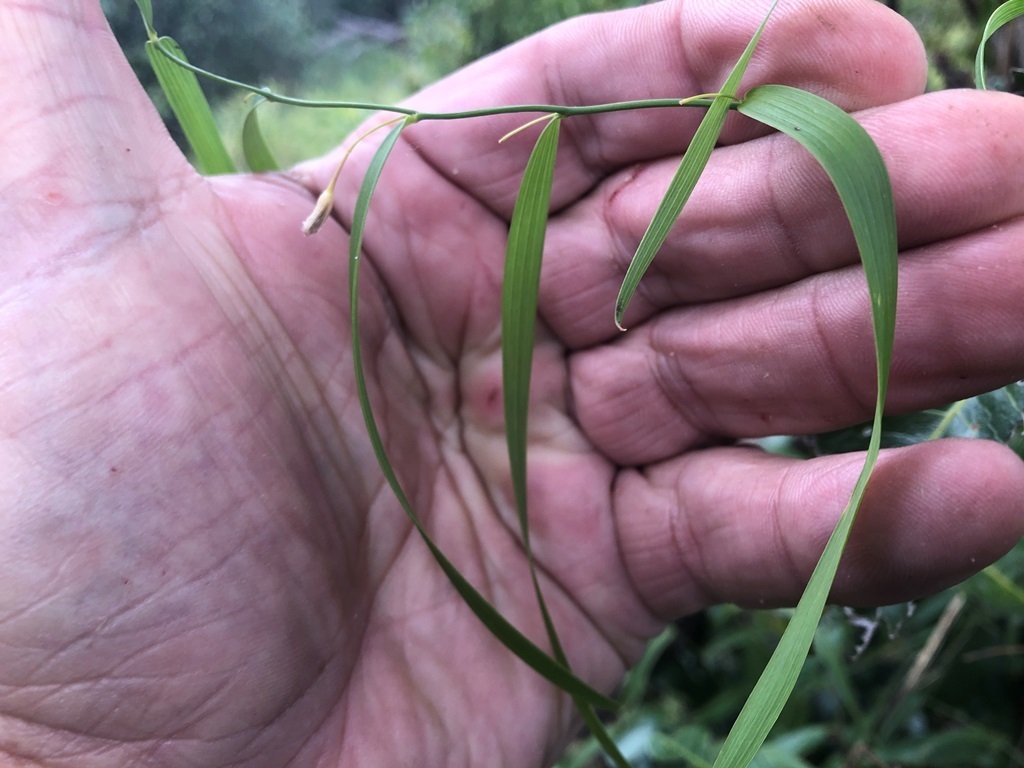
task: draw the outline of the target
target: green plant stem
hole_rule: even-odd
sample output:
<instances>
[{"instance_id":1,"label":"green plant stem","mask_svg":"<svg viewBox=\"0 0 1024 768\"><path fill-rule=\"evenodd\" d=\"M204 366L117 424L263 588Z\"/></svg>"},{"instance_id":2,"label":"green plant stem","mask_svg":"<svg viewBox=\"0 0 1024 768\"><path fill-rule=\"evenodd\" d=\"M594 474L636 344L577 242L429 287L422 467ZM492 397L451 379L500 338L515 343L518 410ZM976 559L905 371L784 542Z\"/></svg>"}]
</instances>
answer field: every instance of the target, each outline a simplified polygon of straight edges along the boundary
<instances>
[{"instance_id":1,"label":"green plant stem","mask_svg":"<svg viewBox=\"0 0 1024 768\"><path fill-rule=\"evenodd\" d=\"M277 93L266 87L256 86L212 73L181 58L165 47L163 38L152 37L152 43L160 53L179 66L219 83L256 94L271 102L297 107L327 109L349 109L390 113L413 116L420 120L454 120L507 114L528 113L544 113L563 117L580 116L643 109L690 107L708 108L712 103L714 98L681 99L677 98L652 99L577 106L530 104L500 106L457 112L421 112L411 108L369 102L314 100L291 97Z\"/></svg>"}]
</instances>

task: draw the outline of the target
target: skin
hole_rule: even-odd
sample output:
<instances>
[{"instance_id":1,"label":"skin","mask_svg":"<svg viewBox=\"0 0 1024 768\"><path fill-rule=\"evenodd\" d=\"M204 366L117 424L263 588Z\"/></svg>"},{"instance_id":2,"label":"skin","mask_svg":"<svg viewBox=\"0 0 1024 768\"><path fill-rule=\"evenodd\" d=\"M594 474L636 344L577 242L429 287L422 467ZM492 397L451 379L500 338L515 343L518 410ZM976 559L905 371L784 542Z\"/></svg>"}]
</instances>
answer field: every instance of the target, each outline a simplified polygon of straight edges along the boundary
<instances>
[{"instance_id":1,"label":"skin","mask_svg":"<svg viewBox=\"0 0 1024 768\"><path fill-rule=\"evenodd\" d=\"M91 0L6 0L0 4L0 233L0 752L4 766L541 766L556 757L575 722L569 704L495 642L455 597L381 480L361 422L351 378L345 252L356 186L373 148L359 147L339 185L333 220L313 239L298 230L342 151L282 175L201 179L167 138ZM850 236L825 177L794 144L733 115L693 201L627 314L628 335L615 331L611 308L625 265L701 114L689 109L570 120L560 150L542 288L531 414L530 483L533 537L547 595L577 673L607 691L665 622L723 600L758 607L796 600L863 462L858 454L799 462L734 445L738 437L820 431L867 419L875 394L869 311ZM530 136L495 144L521 117L416 125L395 151L370 215L363 268L362 327L370 387L389 450L415 506L444 550L503 613L534 638L543 638L511 509L501 426L498 316L503 240ZM933 406L1010 382L1024 375L1021 146L1022 101L1000 94L964 92L921 96L926 64L909 25L870 0L795 0L780 6L744 82L803 86L856 113L887 157L896 193L902 252L900 310L890 404L894 412ZM413 98L417 108L437 110L523 102L589 103L714 91L768 5L687 1L572 21L482 61ZM1003 554L1023 533L1024 466L1004 447L981 441L939 441L883 454L832 595L837 602L877 604L919 596L954 583Z\"/></svg>"}]
</instances>

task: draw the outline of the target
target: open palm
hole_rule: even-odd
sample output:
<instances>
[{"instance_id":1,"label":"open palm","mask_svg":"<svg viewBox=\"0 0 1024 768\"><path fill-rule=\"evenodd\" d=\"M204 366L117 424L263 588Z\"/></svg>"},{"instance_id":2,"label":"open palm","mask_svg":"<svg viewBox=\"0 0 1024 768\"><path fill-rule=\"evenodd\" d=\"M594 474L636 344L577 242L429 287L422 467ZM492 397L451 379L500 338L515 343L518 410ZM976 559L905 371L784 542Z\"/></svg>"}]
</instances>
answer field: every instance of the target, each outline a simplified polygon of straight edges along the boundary
<instances>
[{"instance_id":1,"label":"open palm","mask_svg":"<svg viewBox=\"0 0 1024 768\"><path fill-rule=\"evenodd\" d=\"M454 594L383 483L363 427L351 374L344 233L370 147L358 147L340 186L334 218L315 239L298 231L340 154L280 175L202 179L188 167L133 81L93 0L0 3L0 229L5 247L0 255L0 752L36 765L539 765L554 757L574 722L569 704L488 635ZM870 328L854 250L826 182L798 149L743 122L729 123L709 175L628 318L635 329L621 338L610 321L617 281L700 114L675 110L569 121L555 186L532 391L530 473L533 536L547 594L577 673L607 691L664 621L724 599L759 606L795 599L849 493L861 459L853 455L800 463L728 444L742 436L819 431L865 419L873 402ZM415 125L396 150L375 199L366 242L361 326L371 391L389 451L415 506L453 562L513 623L543 642L510 498L501 409L499 300L504 238L529 139L495 142L518 118ZM902 22L873 2L805 2L782 9L748 78L806 86L853 110L892 103L863 116L893 167L906 260L892 404L902 410L943 402L1019 377L1024 341L1012 286L1021 273L1008 244L1022 235L1021 149L1008 128L1022 117L1018 102L994 96L944 94L900 104L921 86L920 46ZM691 1L573 22L484 61L415 97L416 108L439 110L513 102L592 103L714 90L764 11ZM939 588L1000 555L1021 532L1024 471L997 445L948 441L885 454L837 586L836 599L882 603ZM968 264L986 267L954 296L942 277ZM942 116L926 155L910 140ZM980 138L971 125L983 108L991 126ZM948 301L973 310L952 325ZM954 178L962 198L933 189Z\"/></svg>"}]
</instances>

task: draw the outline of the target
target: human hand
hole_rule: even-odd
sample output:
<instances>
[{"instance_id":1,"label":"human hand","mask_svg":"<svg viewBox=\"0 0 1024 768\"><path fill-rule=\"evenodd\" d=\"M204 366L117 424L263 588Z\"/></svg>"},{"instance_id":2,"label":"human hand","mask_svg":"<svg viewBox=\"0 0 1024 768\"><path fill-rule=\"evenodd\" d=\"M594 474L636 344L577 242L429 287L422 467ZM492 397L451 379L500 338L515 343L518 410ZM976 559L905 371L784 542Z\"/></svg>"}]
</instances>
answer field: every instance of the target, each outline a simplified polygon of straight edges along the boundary
<instances>
[{"instance_id":1,"label":"human hand","mask_svg":"<svg viewBox=\"0 0 1024 768\"><path fill-rule=\"evenodd\" d=\"M558 753L573 720L568 702L489 637L449 587L381 481L353 394L344 257L347 235L336 221L308 240L298 232L338 155L306 164L291 175L200 179L165 135L90 0L0 4L2 256L0 407L0 755L48 766L201 765L540 765ZM850 492L862 457L842 456L799 462L728 444L743 436L821 431L868 417L874 379L868 304L847 226L824 177L794 144L733 116L688 211L640 290L624 337L612 325L612 303L627 261L700 114L673 110L569 120L556 176L534 375L530 459L532 534L546 592L576 672L607 691L666 621L719 601L768 606L795 600ZM495 144L516 117L412 127L381 179L366 238L362 332L370 383L390 452L420 515L458 566L517 627L543 638L511 509L501 419L498 308L505 228L530 141ZM890 406L912 411L1019 379L1024 348L1016 245L1024 233L1019 100L995 94L946 93L913 99L924 82L921 49L906 24L874 2L808 0L779 8L745 83L781 82L811 89L860 115L891 165L902 241L902 291ZM691 0L573 21L472 66L413 99L416 108L435 110L514 102L587 103L714 91L766 9ZM1021 533L1024 471L1008 450L987 442L944 441L883 453L833 592L840 602L888 603L940 588L997 558ZM339 188L336 217L348 223L367 148L358 148Z\"/></svg>"}]
</instances>

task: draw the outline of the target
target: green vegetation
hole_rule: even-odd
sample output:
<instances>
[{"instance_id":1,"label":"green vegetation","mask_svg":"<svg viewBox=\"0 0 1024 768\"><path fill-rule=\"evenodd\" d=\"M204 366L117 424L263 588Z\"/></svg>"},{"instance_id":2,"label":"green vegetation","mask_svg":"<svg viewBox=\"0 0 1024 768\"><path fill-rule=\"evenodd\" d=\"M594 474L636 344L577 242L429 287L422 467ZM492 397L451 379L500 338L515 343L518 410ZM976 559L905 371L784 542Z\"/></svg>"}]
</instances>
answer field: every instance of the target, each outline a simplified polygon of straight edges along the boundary
<instances>
[{"instance_id":1,"label":"green vegetation","mask_svg":"<svg viewBox=\"0 0 1024 768\"><path fill-rule=\"evenodd\" d=\"M155 28L170 33L185 46L190 60L210 71L316 100L349 100L394 103L479 56L573 14L641 4L638 0L548 0L527 4L473 0L431 0L417 4L406 0L379 0L359 4L345 0L233 0L212 4L201 0L155 3ZM357 112L295 110L268 103L260 108L263 132L283 167L330 150L366 117ZM181 145L186 146L143 53L144 34L135 0L102 0L105 12L131 63ZM245 114L244 95L204 81L203 87L213 103L215 116L237 165L243 167L240 135Z\"/></svg>"},{"instance_id":2,"label":"green vegetation","mask_svg":"<svg viewBox=\"0 0 1024 768\"><path fill-rule=\"evenodd\" d=\"M1024 766L1024 561L1024 543L1005 558L964 584L920 603L858 612L830 607L813 637L812 654L770 740L750 765L854 768L880 766ZM623 687L624 709L609 727L623 753L635 766L711 766L749 693L780 642L794 612L785 610L752 613L721 605L677 624L655 641ZM540 27L560 15L619 3L541 2L527 15L520 4L497 3L489 16L481 3L470 0L407 6L397 2L375 9L395 37L387 44L313 46L312 62L290 69L288 50L223 65L204 59L189 32L169 20L156 22L185 42L193 61L236 78L267 82L307 97L392 102L473 56ZM1022 449L1024 387L1018 385L944 409L886 422L878 435L885 446L950 435L997 439ZM919 26L932 54L931 87L961 86L960 75L970 72L983 21L995 4L902 2L898 9ZM328 149L349 132L360 115L293 110L270 104L260 108L264 132L283 165ZM277 44L287 47L286 40L319 39L295 19L325 19L343 3L268 3L266 22ZM831 435L781 439L783 450L805 456L867 448L862 427ZM218 97L215 114L226 135L239 138L245 113L238 94ZM590 737L575 744L559 765L574 768L603 764L596 742ZM993 77L997 85L1012 86L1011 59ZM246 8L246 18L263 13L254 2ZM217 6L232 19L232 2ZM256 76L246 75L246 66L257 67Z\"/></svg>"},{"instance_id":3,"label":"green vegetation","mask_svg":"<svg viewBox=\"0 0 1024 768\"><path fill-rule=\"evenodd\" d=\"M479 56L571 15L642 4L642 0L548 0L526 4L477 0L375 0L367 3L339 0L231 0L215 4L191 0L157 4L157 27L186 42L190 59L209 70L317 100L372 100L394 103ZM975 52L985 21L997 4L992 0L892 0L888 1L917 27L930 54L929 88L970 87ZM355 112L321 113L266 104L261 109L261 128L283 167L329 150L365 117ZM113 28L152 98L169 118L165 100L156 83L142 47L144 39L135 0L102 0ZM229 149L239 167L243 167L240 137L246 109L239 93L204 83ZM998 88L1014 87L1014 70L1024 65L1020 25L997 36L990 59L992 81ZM173 120L167 120L174 135L184 147L183 137Z\"/></svg>"},{"instance_id":4,"label":"green vegetation","mask_svg":"<svg viewBox=\"0 0 1024 768\"><path fill-rule=\"evenodd\" d=\"M1010 768L1024 765L1024 540L1004 558L957 587L915 603L856 611L840 607L828 607L815 635L813 649L796 688L765 747L750 765L756 768ZM635 767L710 768L729 727L781 637L792 610L751 612L725 605L683 620L650 645L647 656L622 687L628 705L611 730ZM1024 382L941 409L884 421L882 440L888 446L905 445L941 436L993 439L1010 445L1023 455ZM773 446L804 457L864 449L867 445L864 427L788 441ZM602 763L593 742L584 738L573 746L558 768L598 768Z\"/></svg>"}]
</instances>

